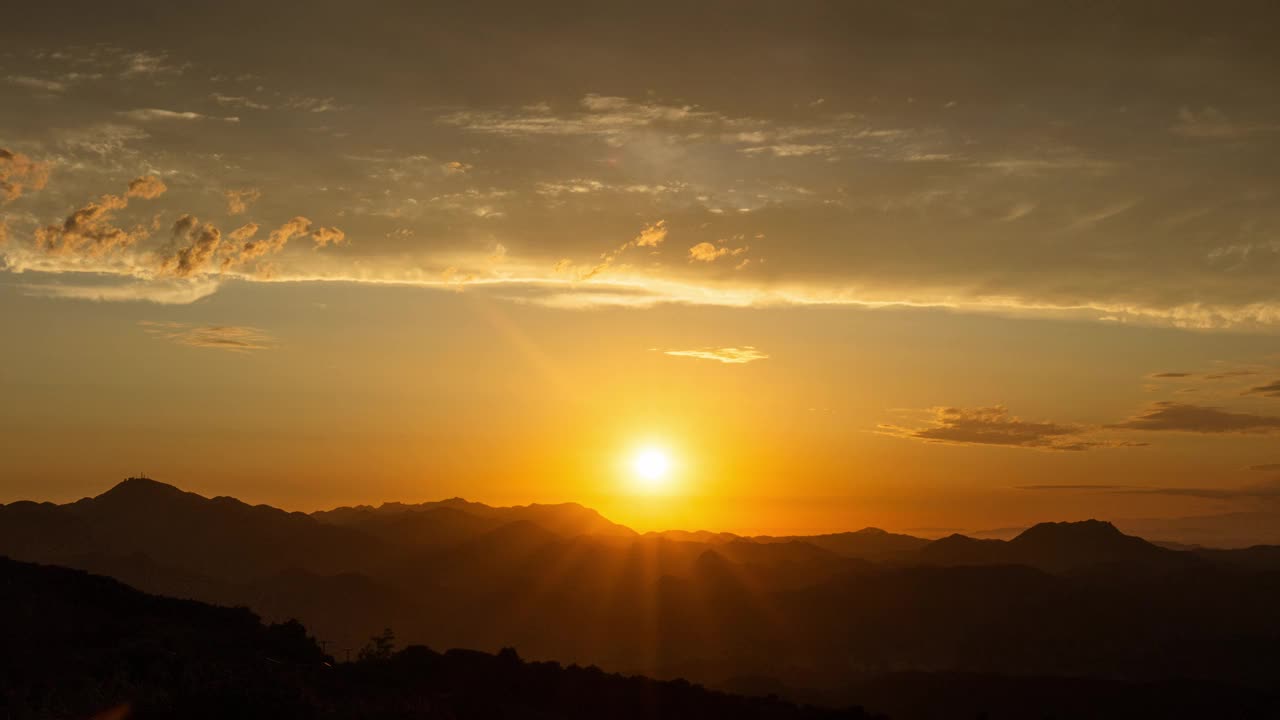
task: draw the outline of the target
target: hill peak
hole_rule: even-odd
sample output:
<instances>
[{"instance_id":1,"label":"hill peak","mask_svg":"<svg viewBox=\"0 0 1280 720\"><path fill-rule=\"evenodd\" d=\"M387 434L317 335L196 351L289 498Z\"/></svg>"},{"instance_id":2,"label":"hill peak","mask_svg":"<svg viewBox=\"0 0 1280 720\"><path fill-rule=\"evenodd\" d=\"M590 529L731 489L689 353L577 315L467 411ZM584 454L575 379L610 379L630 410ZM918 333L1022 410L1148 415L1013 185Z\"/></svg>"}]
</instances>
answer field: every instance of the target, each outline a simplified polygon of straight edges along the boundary
<instances>
[{"instance_id":1,"label":"hill peak","mask_svg":"<svg viewBox=\"0 0 1280 720\"><path fill-rule=\"evenodd\" d=\"M1110 522L1093 519L1088 520L1071 522L1047 522L1039 523L1027 529L1014 538L1013 542L1023 542L1046 539L1076 539L1107 540L1127 537Z\"/></svg>"},{"instance_id":2,"label":"hill peak","mask_svg":"<svg viewBox=\"0 0 1280 720\"><path fill-rule=\"evenodd\" d=\"M94 500L155 500L188 497L202 497L193 493L185 491L175 486L144 477L130 477L120 482L105 492L91 499Z\"/></svg>"}]
</instances>

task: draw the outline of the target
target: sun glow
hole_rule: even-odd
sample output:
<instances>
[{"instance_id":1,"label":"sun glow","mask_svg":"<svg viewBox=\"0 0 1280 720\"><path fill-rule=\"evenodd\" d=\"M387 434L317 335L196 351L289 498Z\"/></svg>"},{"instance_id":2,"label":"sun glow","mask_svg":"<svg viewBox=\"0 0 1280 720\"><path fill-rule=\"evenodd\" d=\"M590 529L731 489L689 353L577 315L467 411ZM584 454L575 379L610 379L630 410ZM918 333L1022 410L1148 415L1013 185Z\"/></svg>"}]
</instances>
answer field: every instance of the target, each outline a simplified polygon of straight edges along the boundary
<instances>
[{"instance_id":1,"label":"sun glow","mask_svg":"<svg viewBox=\"0 0 1280 720\"><path fill-rule=\"evenodd\" d=\"M647 447L636 452L631 461L631 469L637 483L637 487L650 492L661 490L667 485L671 471L671 459L665 451L659 448Z\"/></svg>"}]
</instances>

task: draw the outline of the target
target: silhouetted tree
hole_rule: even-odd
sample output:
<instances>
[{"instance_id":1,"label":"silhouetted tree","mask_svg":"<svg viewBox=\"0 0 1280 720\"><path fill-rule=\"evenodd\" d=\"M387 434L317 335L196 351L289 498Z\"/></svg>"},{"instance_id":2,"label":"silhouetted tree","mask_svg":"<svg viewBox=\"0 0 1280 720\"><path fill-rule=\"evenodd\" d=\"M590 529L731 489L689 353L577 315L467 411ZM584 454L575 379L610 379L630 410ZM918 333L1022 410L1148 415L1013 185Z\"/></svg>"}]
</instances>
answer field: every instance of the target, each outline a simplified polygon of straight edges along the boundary
<instances>
[{"instance_id":1,"label":"silhouetted tree","mask_svg":"<svg viewBox=\"0 0 1280 720\"><path fill-rule=\"evenodd\" d=\"M385 628L382 633L371 637L369 642L358 654L358 661L376 661L389 659L395 653L395 634L391 628Z\"/></svg>"}]
</instances>

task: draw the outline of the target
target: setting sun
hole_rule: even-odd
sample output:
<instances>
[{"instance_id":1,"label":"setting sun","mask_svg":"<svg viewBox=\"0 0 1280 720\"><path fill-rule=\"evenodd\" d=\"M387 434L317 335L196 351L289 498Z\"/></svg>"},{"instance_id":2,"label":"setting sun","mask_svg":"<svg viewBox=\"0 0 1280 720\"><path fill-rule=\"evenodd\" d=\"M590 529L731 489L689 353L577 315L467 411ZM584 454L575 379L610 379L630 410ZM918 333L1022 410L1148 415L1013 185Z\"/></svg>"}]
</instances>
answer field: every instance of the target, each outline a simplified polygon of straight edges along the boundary
<instances>
[{"instance_id":1,"label":"setting sun","mask_svg":"<svg viewBox=\"0 0 1280 720\"><path fill-rule=\"evenodd\" d=\"M632 459L631 467L640 487L652 491L662 488L666 485L671 469L671 459L664 450L657 448L644 448L637 452Z\"/></svg>"}]
</instances>

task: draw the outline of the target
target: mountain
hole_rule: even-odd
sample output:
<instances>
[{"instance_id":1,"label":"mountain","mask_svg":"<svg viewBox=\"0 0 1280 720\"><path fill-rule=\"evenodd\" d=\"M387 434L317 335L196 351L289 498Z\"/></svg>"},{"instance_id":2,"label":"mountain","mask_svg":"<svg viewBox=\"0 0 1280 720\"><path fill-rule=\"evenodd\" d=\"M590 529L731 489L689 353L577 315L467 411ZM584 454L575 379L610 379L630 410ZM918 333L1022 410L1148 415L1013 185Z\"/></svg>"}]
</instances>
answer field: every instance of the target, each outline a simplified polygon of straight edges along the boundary
<instances>
[{"instance_id":1,"label":"mountain","mask_svg":"<svg viewBox=\"0 0 1280 720\"><path fill-rule=\"evenodd\" d=\"M1191 566L1199 561L1193 554L1160 547L1140 538L1123 534L1110 523L1096 520L1077 522L1058 522L1040 523L1022 532L1011 540L975 539L960 535L952 535L935 541L921 548L918 556L923 563L943 565L1024 565L1052 572L1068 572L1093 567L1124 567L1163 571Z\"/></svg>"},{"instance_id":2,"label":"mountain","mask_svg":"<svg viewBox=\"0 0 1280 720\"><path fill-rule=\"evenodd\" d=\"M795 542L802 541L847 557L868 560L881 560L900 559L920 550L931 542L928 540L908 535L891 533L878 528L869 527L858 531L808 536L785 536L779 537L757 536L750 539L755 542L762 543Z\"/></svg>"},{"instance_id":3,"label":"mountain","mask_svg":"<svg viewBox=\"0 0 1280 720\"><path fill-rule=\"evenodd\" d=\"M6 718L285 718L360 717L433 719L472 718L752 718L820 720L865 720L871 716L857 708L839 711L799 706L773 698L750 698L711 691L684 681L663 682L609 674L596 668L525 662L510 648L496 655L455 649L442 654L421 646L381 652L359 662L335 664L297 622L266 625L246 609L220 607L144 594L110 579L62 568L26 564L0 558L0 707Z\"/></svg>"},{"instance_id":4,"label":"mountain","mask_svg":"<svg viewBox=\"0 0 1280 720\"><path fill-rule=\"evenodd\" d=\"M207 498L147 479L127 479L101 495L61 506L14 503L0 507L0 548L20 558L61 563L81 555L122 556L143 552L160 565L189 572L244 581L285 569L304 569L316 572L339 572L359 567L381 553L382 544L375 538L343 528L323 524L301 513L291 513L267 506L252 506L230 497Z\"/></svg>"},{"instance_id":5,"label":"mountain","mask_svg":"<svg viewBox=\"0 0 1280 720\"><path fill-rule=\"evenodd\" d=\"M442 517L441 512L454 512L453 517L465 516L486 522L489 528L511 522L527 522L557 534L566 536L587 535L633 537L638 534L629 528L609 521L594 510L575 503L542 504L508 507L493 507L456 498L442 501L417 504L385 503L377 507L367 506L345 507L313 513L312 517L328 524L377 530L393 519L413 523L422 519L422 515Z\"/></svg>"},{"instance_id":6,"label":"mountain","mask_svg":"<svg viewBox=\"0 0 1280 720\"><path fill-rule=\"evenodd\" d=\"M498 508L456 499L418 505L389 504L308 515L202 496L150 481L128 481L95 498L59 505L20 502L0 507L0 554L109 574L143 590L227 605L246 605L272 623L297 618L333 648L355 648L386 626L410 643L494 651L512 645L531 658L596 665L661 678L685 677L718 686L756 677L759 687L785 687L789 697L840 704L859 700L853 686L899 670L1055 677L1104 676L1120 682L1158 683L1174 678L1260 689L1280 671L1270 649L1280 638L1280 579L1275 548L1220 551L1163 549L1100 521L1040 524L1007 541L952 536L931 542L872 529L814 537L743 537L710 533L633 533L576 504Z\"/></svg>"}]
</instances>

